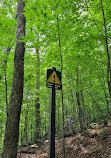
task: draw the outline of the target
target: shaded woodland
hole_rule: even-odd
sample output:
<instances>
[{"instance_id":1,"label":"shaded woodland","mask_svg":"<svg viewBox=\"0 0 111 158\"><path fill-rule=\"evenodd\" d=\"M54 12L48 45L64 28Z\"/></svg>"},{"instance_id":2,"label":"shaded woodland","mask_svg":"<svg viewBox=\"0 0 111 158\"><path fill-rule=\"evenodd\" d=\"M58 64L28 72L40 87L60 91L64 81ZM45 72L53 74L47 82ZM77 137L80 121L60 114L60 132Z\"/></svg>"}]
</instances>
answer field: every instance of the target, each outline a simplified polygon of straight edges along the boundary
<instances>
[{"instance_id":1,"label":"shaded woodland","mask_svg":"<svg viewBox=\"0 0 111 158\"><path fill-rule=\"evenodd\" d=\"M65 146L64 137L71 136L88 129L91 123L102 123L106 126L111 118L111 4L110 0L74 0L58 0L54 1L48 0L33 1L21 0L1 0L0 7L0 87L0 152L3 156L3 158L16 158L18 147L24 145L37 143L38 139L40 141L48 139L49 127L50 89L46 87L46 75L47 69L54 67L62 73L62 90L56 90L56 138L62 138L63 157L65 157Z\"/></svg>"}]
</instances>

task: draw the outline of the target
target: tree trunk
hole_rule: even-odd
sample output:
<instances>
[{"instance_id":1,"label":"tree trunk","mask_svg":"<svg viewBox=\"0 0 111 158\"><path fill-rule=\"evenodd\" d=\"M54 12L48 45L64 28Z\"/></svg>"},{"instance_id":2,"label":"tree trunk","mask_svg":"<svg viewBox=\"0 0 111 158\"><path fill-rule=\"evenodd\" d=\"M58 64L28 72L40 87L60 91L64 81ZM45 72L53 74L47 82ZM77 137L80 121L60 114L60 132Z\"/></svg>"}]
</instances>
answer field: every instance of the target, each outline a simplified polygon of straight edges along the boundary
<instances>
[{"instance_id":1,"label":"tree trunk","mask_svg":"<svg viewBox=\"0 0 111 158\"><path fill-rule=\"evenodd\" d=\"M25 51L24 42L21 41L21 36L25 36L25 25L26 21L24 16L23 13L22 15L25 4L25 3L21 1L17 3L17 16L16 14L17 20L17 25L16 40L16 44L14 60L14 68L13 77L12 94L10 104L8 112L8 117L7 117L5 133L4 145L2 154L2 158L16 158L17 156L17 151L19 135L19 125L21 109L23 95L23 91L24 73L24 55Z\"/></svg>"},{"instance_id":2,"label":"tree trunk","mask_svg":"<svg viewBox=\"0 0 111 158\"><path fill-rule=\"evenodd\" d=\"M100 112L101 115L104 122L106 122L106 119L103 113L103 109L102 111L98 103L98 101L97 103L91 93L88 93L92 99L93 104L92 107L93 108L94 108L94 104L96 109L95 110L99 112ZM94 120L92 121L96 121L96 118L94 117L94 113L93 116Z\"/></svg>"},{"instance_id":3,"label":"tree trunk","mask_svg":"<svg viewBox=\"0 0 111 158\"><path fill-rule=\"evenodd\" d=\"M7 57L11 49L9 46L5 51L4 53L6 54L6 59L2 61L1 65L2 65L0 68L1 69L3 69L5 73L7 65ZM0 81L2 78L2 74L0 74Z\"/></svg>"},{"instance_id":4,"label":"tree trunk","mask_svg":"<svg viewBox=\"0 0 111 158\"><path fill-rule=\"evenodd\" d=\"M64 109L63 96L63 91L61 88L61 92L62 106L62 138L63 136L62 140L63 140L62 146L63 158L65 158L65 146L64 133ZM58 35L59 41L58 39L60 53L61 67L61 75L62 77L63 63L63 57L61 51L61 44L60 33L60 29L58 15L57 17L57 23ZM61 82L62 84L62 79Z\"/></svg>"},{"instance_id":5,"label":"tree trunk","mask_svg":"<svg viewBox=\"0 0 111 158\"><path fill-rule=\"evenodd\" d=\"M83 116L84 128L84 129L87 128L88 122L88 118L87 114L85 110L86 109L84 101L83 89L82 88L80 92L81 98L81 102L83 107L82 112Z\"/></svg>"},{"instance_id":6,"label":"tree trunk","mask_svg":"<svg viewBox=\"0 0 111 158\"><path fill-rule=\"evenodd\" d=\"M28 111L26 109L25 116L25 121L24 134L24 140L25 144L28 144Z\"/></svg>"},{"instance_id":7,"label":"tree trunk","mask_svg":"<svg viewBox=\"0 0 111 158\"><path fill-rule=\"evenodd\" d=\"M107 34L106 21L105 15L103 7L103 3L102 0L100 0L102 13L103 15L104 27L105 37L105 41L106 45L105 48L106 46L107 58L108 62L107 63L107 79L109 92L110 98L111 100L111 70L110 57L109 49L108 44L108 38Z\"/></svg>"},{"instance_id":8,"label":"tree trunk","mask_svg":"<svg viewBox=\"0 0 111 158\"><path fill-rule=\"evenodd\" d=\"M79 112L78 114L80 125L80 129L83 130L84 128L82 116L82 109L80 105L80 96L78 92L76 92L77 103Z\"/></svg>"},{"instance_id":9,"label":"tree trunk","mask_svg":"<svg viewBox=\"0 0 111 158\"><path fill-rule=\"evenodd\" d=\"M105 83L106 82L102 83L101 77L98 76L99 79L102 87L103 89L104 94L106 103L107 112L107 116L110 116L110 111L108 99L107 93L105 87Z\"/></svg>"},{"instance_id":10,"label":"tree trunk","mask_svg":"<svg viewBox=\"0 0 111 158\"><path fill-rule=\"evenodd\" d=\"M39 98L39 94L40 80L40 61L39 54L39 50L36 50L37 58L37 66L36 70L37 68L36 77L36 96L35 111L35 135L34 140L35 138L34 142L36 142L37 138L38 140L40 136L40 107Z\"/></svg>"},{"instance_id":11,"label":"tree trunk","mask_svg":"<svg viewBox=\"0 0 111 158\"><path fill-rule=\"evenodd\" d=\"M76 92L76 96L78 108L78 116L80 124L80 129L83 130L84 130L84 126L83 117L83 111L81 106L80 93L81 92ZM80 85L80 81L79 70L79 66L77 69L77 82L76 80L77 88L80 89L81 89ZM80 91L81 90L79 90L79 91Z\"/></svg>"},{"instance_id":12,"label":"tree trunk","mask_svg":"<svg viewBox=\"0 0 111 158\"><path fill-rule=\"evenodd\" d=\"M4 62L3 70L4 70L5 83L5 88L6 96L5 94L6 102L6 113L8 116L8 105L7 92L7 75L6 70L7 64L7 60L2 61Z\"/></svg>"}]
</instances>

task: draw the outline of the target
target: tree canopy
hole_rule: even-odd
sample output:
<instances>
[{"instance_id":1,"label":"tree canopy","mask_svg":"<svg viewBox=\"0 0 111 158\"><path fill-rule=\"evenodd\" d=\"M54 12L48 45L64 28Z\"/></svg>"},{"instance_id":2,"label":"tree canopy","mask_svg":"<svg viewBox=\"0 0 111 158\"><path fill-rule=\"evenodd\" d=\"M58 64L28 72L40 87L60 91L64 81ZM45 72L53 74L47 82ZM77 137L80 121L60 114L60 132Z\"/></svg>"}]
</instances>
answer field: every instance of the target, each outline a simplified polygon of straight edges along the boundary
<instances>
[{"instance_id":1,"label":"tree canopy","mask_svg":"<svg viewBox=\"0 0 111 158\"><path fill-rule=\"evenodd\" d=\"M24 72L24 91L20 121L19 140L19 144L29 142L34 140L35 124L35 105L37 101L41 105L39 110L40 114L40 122L39 134L41 138L48 132L49 120L49 113L50 91L46 86L46 70L56 66L57 71L62 71L62 86L64 109L64 130L68 130L70 123L73 122L72 130L75 128L86 128L91 122L100 121L106 121L110 118L111 108L111 52L111 5L110 0L98 0L94 1L90 0L58 0L54 1L50 0L36 0L30 1L24 0L25 4L23 15L26 17L26 35L22 37L21 42L25 42ZM5 128L5 123L7 116L7 111L11 99L13 75L14 57L16 38L16 27L17 21L15 17L16 16L17 0L2 0L0 6L0 80L0 150L2 152ZM62 122L62 109L61 92L56 90L56 132L61 134ZM39 52L39 65L37 59L38 55L37 52ZM37 96L39 96L39 101L35 100ZM39 75L39 80L37 80L37 75ZM39 68L40 73L37 72ZM39 88L36 87L38 83Z\"/></svg>"}]
</instances>

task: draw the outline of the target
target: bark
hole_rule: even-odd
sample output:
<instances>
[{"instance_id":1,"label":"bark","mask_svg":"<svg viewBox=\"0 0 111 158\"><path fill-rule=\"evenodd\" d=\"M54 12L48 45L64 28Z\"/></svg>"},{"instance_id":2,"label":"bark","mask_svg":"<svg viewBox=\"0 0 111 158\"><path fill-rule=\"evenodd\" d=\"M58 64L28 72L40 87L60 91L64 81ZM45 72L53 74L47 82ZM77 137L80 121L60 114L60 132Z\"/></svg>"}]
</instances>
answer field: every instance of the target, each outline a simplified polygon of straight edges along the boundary
<instances>
[{"instance_id":1,"label":"bark","mask_svg":"<svg viewBox=\"0 0 111 158\"><path fill-rule=\"evenodd\" d=\"M36 50L37 58L37 65L36 80L36 89L37 93L36 91L36 96L35 111L35 139L34 137L35 140L33 141L37 142L35 141L40 138L40 109L39 96L40 82L40 61L39 54L39 50Z\"/></svg>"},{"instance_id":2,"label":"bark","mask_svg":"<svg viewBox=\"0 0 111 158\"><path fill-rule=\"evenodd\" d=\"M23 91L24 73L24 57L25 49L24 42L21 41L21 36L25 36L25 25L26 21L24 16L23 13L22 15L25 4L25 3L21 1L17 3L17 24L16 41L16 45L14 59L14 66L13 79L12 92L10 104L8 112L8 117L7 117L5 133L4 145L2 154L2 158L16 158L17 156L17 151L19 135L19 125L21 109L23 95Z\"/></svg>"}]
</instances>

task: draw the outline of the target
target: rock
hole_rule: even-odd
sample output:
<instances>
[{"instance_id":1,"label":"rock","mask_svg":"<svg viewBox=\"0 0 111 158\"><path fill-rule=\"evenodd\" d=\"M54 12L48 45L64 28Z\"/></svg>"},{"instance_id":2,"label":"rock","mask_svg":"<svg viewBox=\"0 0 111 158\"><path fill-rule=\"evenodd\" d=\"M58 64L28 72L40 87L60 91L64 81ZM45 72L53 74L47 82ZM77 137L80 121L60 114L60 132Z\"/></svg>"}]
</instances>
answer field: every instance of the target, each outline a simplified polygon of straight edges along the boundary
<instances>
[{"instance_id":1,"label":"rock","mask_svg":"<svg viewBox=\"0 0 111 158\"><path fill-rule=\"evenodd\" d=\"M32 148L35 148L40 147L36 144L34 144L29 146Z\"/></svg>"},{"instance_id":2,"label":"rock","mask_svg":"<svg viewBox=\"0 0 111 158\"><path fill-rule=\"evenodd\" d=\"M90 126L92 129L96 129L100 127L99 126L97 123L91 123Z\"/></svg>"},{"instance_id":3,"label":"rock","mask_svg":"<svg viewBox=\"0 0 111 158\"><path fill-rule=\"evenodd\" d=\"M49 141L50 140L45 140L45 143L48 143Z\"/></svg>"}]
</instances>

